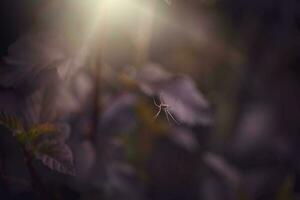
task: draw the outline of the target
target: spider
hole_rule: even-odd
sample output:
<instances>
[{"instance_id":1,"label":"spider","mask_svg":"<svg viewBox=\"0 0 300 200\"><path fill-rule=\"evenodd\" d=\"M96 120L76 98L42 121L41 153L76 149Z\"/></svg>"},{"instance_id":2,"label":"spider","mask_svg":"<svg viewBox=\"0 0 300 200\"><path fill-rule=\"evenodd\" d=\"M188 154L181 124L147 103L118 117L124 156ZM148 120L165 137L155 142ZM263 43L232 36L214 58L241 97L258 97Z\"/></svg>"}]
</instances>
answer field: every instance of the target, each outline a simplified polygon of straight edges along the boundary
<instances>
[{"instance_id":1,"label":"spider","mask_svg":"<svg viewBox=\"0 0 300 200\"><path fill-rule=\"evenodd\" d=\"M155 121L161 112L163 110L169 123L170 123L170 120L169 115L173 121L178 125L180 124L173 116L170 112L169 110L170 106L170 105L167 104L162 101L160 97L159 98L160 104L157 103L155 99L156 98L153 98L154 104L159 109L157 113L154 117Z\"/></svg>"}]
</instances>

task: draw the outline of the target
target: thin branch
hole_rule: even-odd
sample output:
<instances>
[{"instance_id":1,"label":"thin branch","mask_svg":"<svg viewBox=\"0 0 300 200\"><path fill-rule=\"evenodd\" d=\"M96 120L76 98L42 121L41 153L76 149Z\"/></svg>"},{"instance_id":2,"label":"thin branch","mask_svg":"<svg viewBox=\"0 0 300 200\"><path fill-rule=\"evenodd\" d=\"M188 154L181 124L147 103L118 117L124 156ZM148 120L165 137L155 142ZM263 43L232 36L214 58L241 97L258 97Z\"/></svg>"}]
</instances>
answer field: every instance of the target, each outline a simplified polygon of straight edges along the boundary
<instances>
[{"instance_id":1,"label":"thin branch","mask_svg":"<svg viewBox=\"0 0 300 200\"><path fill-rule=\"evenodd\" d=\"M10 199L10 194L11 192L9 187L9 183L5 177L4 169L4 165L3 160L4 159L0 158L0 169L1 183L3 190L7 196L8 199Z\"/></svg>"},{"instance_id":2,"label":"thin branch","mask_svg":"<svg viewBox=\"0 0 300 200\"><path fill-rule=\"evenodd\" d=\"M29 153L23 145L22 147L25 163L26 165L31 178L31 184L33 189L39 197L40 198L47 200L50 200L50 198L46 189L43 183L37 173L34 167L32 162L33 160L33 156L30 152Z\"/></svg>"}]
</instances>

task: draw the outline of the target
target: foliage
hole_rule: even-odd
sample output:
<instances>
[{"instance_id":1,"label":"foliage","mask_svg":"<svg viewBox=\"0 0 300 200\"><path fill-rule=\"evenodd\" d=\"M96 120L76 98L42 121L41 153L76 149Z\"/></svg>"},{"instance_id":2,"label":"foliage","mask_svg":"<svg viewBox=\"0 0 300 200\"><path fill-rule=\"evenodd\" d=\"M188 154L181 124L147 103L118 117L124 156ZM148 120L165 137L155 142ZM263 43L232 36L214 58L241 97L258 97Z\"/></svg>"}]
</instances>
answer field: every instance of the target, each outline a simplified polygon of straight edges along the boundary
<instances>
[{"instance_id":1,"label":"foliage","mask_svg":"<svg viewBox=\"0 0 300 200\"><path fill-rule=\"evenodd\" d=\"M125 5L117 1L110 1L107 13L99 11L98 0L77 1L25 0L1 0L0 5L1 14L0 53L0 122L1 132L10 134L0 134L0 199L46 199L56 199L153 200L214 200L219 199L238 200L298 199L300 189L299 140L300 120L299 68L299 18L300 4L295 0L280 1L262 0L245 1L239 0L192 0L186 1L174 0L127 0ZM27 183L29 171L31 188Z\"/></svg>"},{"instance_id":2,"label":"foliage","mask_svg":"<svg viewBox=\"0 0 300 200\"><path fill-rule=\"evenodd\" d=\"M68 146L64 143L67 138L66 135L68 135L67 130L63 130L57 125L47 123L34 125L27 130L20 121L20 120L1 111L0 116L0 124L10 130L19 143L29 152L51 169L56 170L60 172L73 175L74 173L73 158L72 153Z\"/></svg>"}]
</instances>

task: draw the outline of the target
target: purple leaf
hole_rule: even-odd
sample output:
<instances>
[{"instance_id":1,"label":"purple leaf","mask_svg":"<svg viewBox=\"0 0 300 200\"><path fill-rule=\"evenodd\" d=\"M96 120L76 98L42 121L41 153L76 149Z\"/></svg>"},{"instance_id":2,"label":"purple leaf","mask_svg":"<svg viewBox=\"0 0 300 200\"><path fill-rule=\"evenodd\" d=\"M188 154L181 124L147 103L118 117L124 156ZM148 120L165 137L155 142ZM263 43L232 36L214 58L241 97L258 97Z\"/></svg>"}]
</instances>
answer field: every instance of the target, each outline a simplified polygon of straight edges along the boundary
<instances>
[{"instance_id":1,"label":"purple leaf","mask_svg":"<svg viewBox=\"0 0 300 200\"><path fill-rule=\"evenodd\" d=\"M44 134L40 134L40 136L30 145L34 145L35 152L36 158L42 161L44 165L45 165L51 169L55 170L59 172L74 175L74 161L72 152L68 146L65 142L69 136L70 130L68 126L63 124L58 124L60 125L56 125L56 128L54 132L49 132Z\"/></svg>"},{"instance_id":2,"label":"purple leaf","mask_svg":"<svg viewBox=\"0 0 300 200\"><path fill-rule=\"evenodd\" d=\"M224 158L213 153L207 152L203 157L203 159L206 165L207 165L218 174L227 180L229 184L235 187L239 186L242 180L242 176L240 172L233 166L227 162Z\"/></svg>"},{"instance_id":3,"label":"purple leaf","mask_svg":"<svg viewBox=\"0 0 300 200\"><path fill-rule=\"evenodd\" d=\"M61 173L69 174L70 175L74 175L75 173L74 166L73 155L70 149L67 145L62 143L57 143L59 144L53 144L53 145L50 150L38 153L36 153L36 158L42 161L42 163L48 167L53 170L55 170Z\"/></svg>"},{"instance_id":4,"label":"purple leaf","mask_svg":"<svg viewBox=\"0 0 300 200\"><path fill-rule=\"evenodd\" d=\"M51 70L55 69L60 78L64 79L75 72L83 63L82 53L80 51L71 49L65 38L59 36L59 33L48 31L50 32L30 32L20 38L8 48L8 56L4 58L4 63L1 67L0 85L7 87L16 87L25 82L30 81L33 77L40 76L44 70Z\"/></svg>"},{"instance_id":5,"label":"purple leaf","mask_svg":"<svg viewBox=\"0 0 300 200\"><path fill-rule=\"evenodd\" d=\"M171 130L172 131L169 135L170 140L187 150L192 152L196 150L199 146L199 144L196 139L193 132L187 129L181 128L176 127Z\"/></svg>"},{"instance_id":6,"label":"purple leaf","mask_svg":"<svg viewBox=\"0 0 300 200\"><path fill-rule=\"evenodd\" d=\"M131 129L136 124L134 112L134 105L137 103L137 99L135 95L129 94L122 94L117 97L112 99L107 107L104 111L102 118L102 127L105 132L114 133L118 133L122 132L123 133Z\"/></svg>"},{"instance_id":7,"label":"purple leaf","mask_svg":"<svg viewBox=\"0 0 300 200\"><path fill-rule=\"evenodd\" d=\"M151 96L158 96L163 104L167 104L171 113L175 115L179 122L183 122L190 125L194 125L198 124L205 125L209 125L212 123L212 119L210 107L209 103L203 95L197 88L195 84L192 79L186 76L178 76L172 75L155 65L149 65L144 68L138 73L137 78L139 85L143 92Z\"/></svg>"}]
</instances>

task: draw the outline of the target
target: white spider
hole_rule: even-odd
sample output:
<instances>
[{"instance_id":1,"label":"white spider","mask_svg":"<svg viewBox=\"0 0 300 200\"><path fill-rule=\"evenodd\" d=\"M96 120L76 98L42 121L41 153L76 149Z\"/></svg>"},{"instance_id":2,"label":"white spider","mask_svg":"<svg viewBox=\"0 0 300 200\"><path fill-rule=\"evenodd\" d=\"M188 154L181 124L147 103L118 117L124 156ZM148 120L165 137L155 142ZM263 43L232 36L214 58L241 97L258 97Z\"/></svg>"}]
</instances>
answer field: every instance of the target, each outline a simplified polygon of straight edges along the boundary
<instances>
[{"instance_id":1,"label":"white spider","mask_svg":"<svg viewBox=\"0 0 300 200\"><path fill-rule=\"evenodd\" d=\"M153 98L154 104L159 109L157 113L154 117L154 119L158 119L157 118L162 110L163 110L169 123L170 123L169 115L173 121L178 125L180 124L173 116L168 109L170 108L170 105L169 105L165 103L161 100L160 95L159 98L160 104L157 103L155 99L156 98Z\"/></svg>"}]
</instances>

